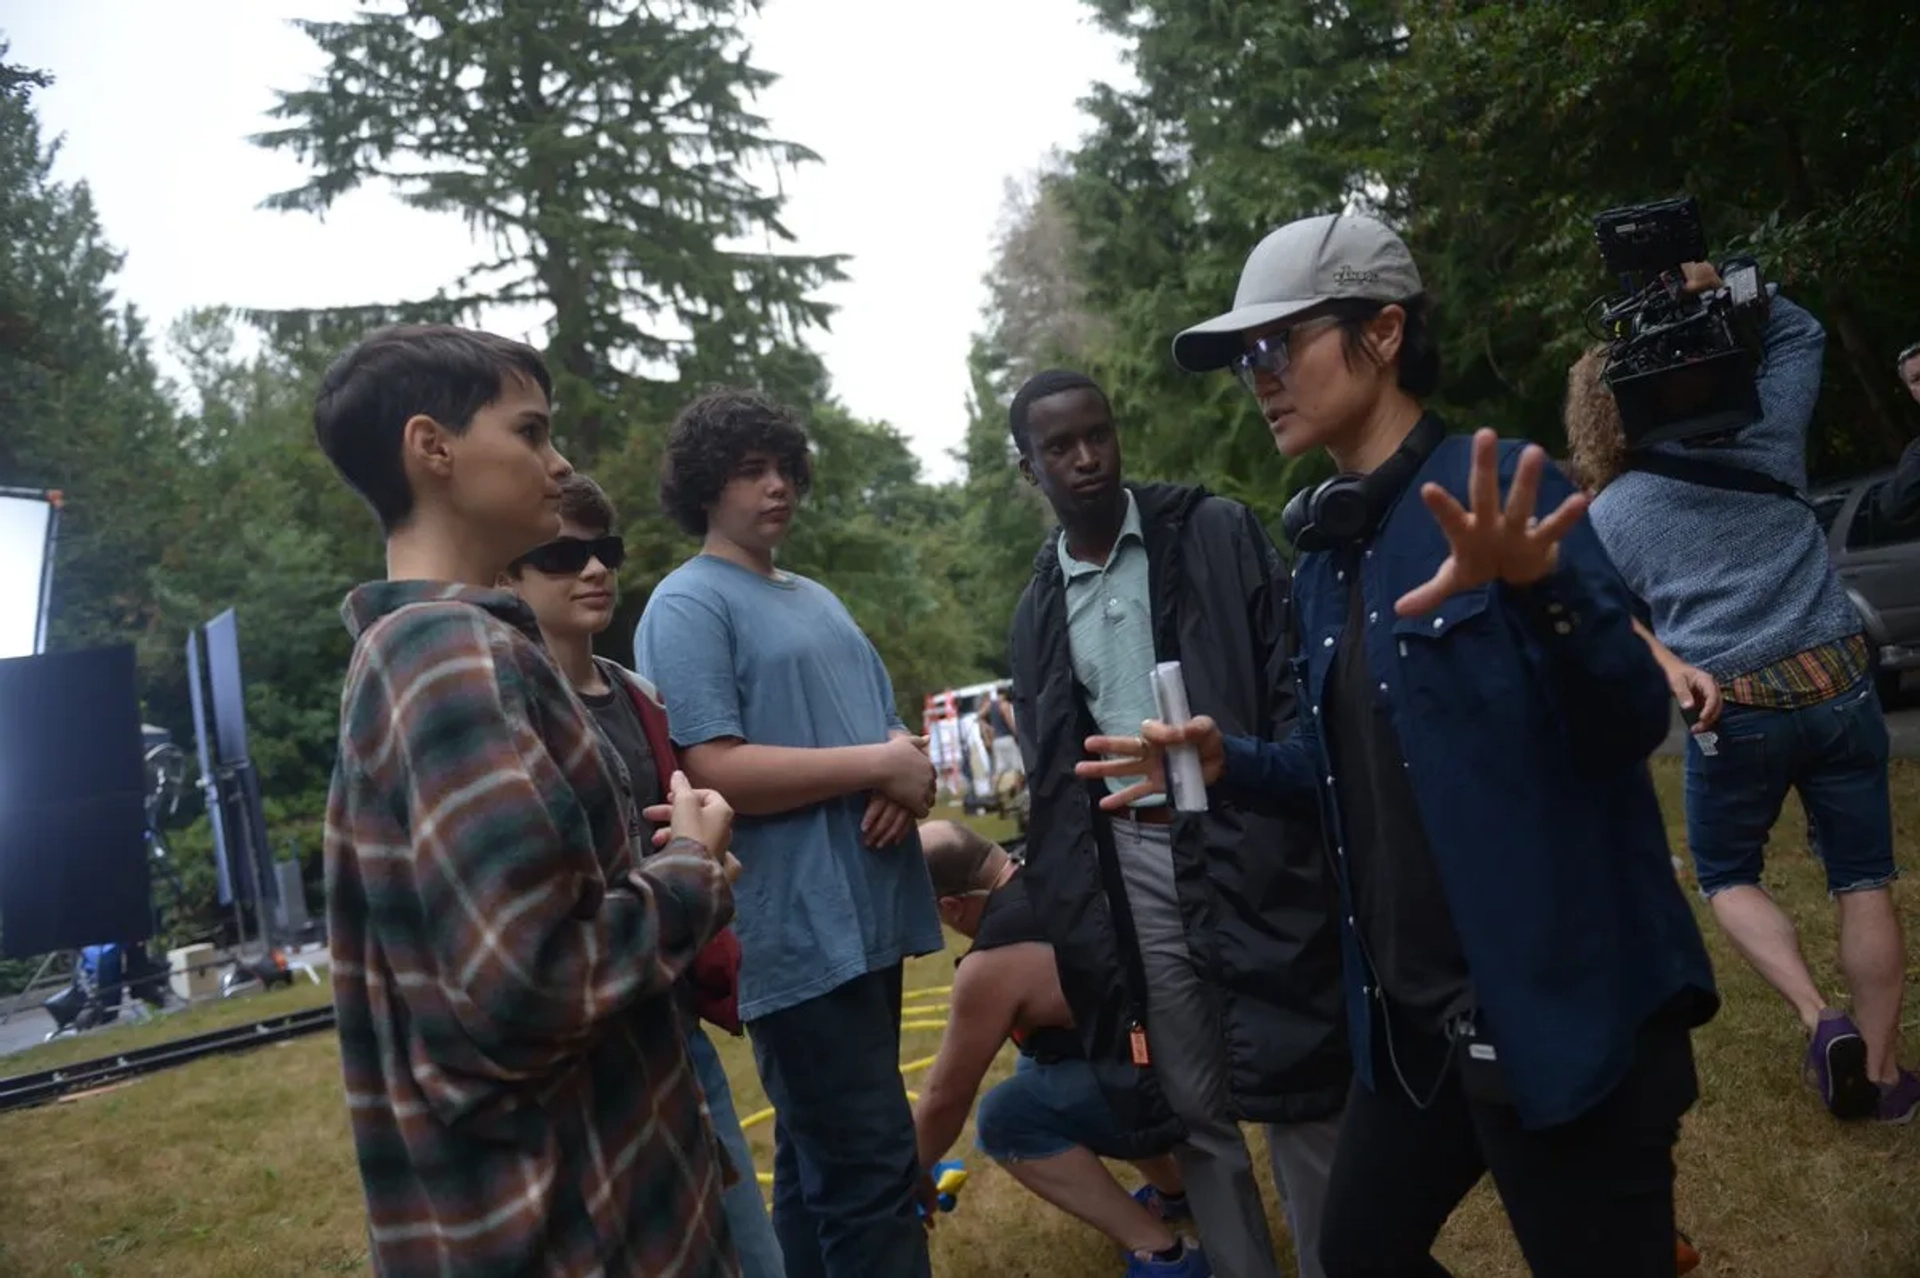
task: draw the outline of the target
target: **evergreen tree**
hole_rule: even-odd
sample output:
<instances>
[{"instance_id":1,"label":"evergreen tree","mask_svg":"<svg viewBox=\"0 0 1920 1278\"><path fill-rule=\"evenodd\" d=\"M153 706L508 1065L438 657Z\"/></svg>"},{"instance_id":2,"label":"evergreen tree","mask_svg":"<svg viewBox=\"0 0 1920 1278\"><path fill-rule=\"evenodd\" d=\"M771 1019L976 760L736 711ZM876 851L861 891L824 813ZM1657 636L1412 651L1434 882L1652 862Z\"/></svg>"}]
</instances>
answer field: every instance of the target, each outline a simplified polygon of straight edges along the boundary
<instances>
[{"instance_id":1,"label":"evergreen tree","mask_svg":"<svg viewBox=\"0 0 1920 1278\"><path fill-rule=\"evenodd\" d=\"M165 526L173 505L172 479L178 472L173 416L151 361L144 324L133 308L120 306L111 284L122 257L106 242L85 183L61 184L51 174L58 147L43 141L30 96L51 77L4 62L8 45L0 40L0 484L61 490L67 496L55 566L49 645L55 649L139 641L147 665L159 659L148 575L167 550Z\"/></svg>"},{"instance_id":2,"label":"evergreen tree","mask_svg":"<svg viewBox=\"0 0 1920 1278\"><path fill-rule=\"evenodd\" d=\"M662 419L689 388L717 380L760 380L765 361L789 373L783 352L829 315L813 290L840 277L839 259L783 253L782 194L760 184L779 170L817 158L804 147L774 138L747 103L774 78L751 63L739 22L760 0L405 0L395 9L363 10L346 22L300 22L329 60L317 83L281 94L272 114L286 125L254 139L261 145L294 153L315 170L310 181L268 199L269 207L320 213L363 182L385 183L413 207L458 214L487 244L490 256L455 283L450 305L535 302L552 308L549 348L564 412L563 441L578 462L590 463L621 434L632 407L614 410L634 381L677 388L641 398L642 416Z\"/></svg>"},{"instance_id":3,"label":"evergreen tree","mask_svg":"<svg viewBox=\"0 0 1920 1278\"><path fill-rule=\"evenodd\" d=\"M1071 220L1085 302L1105 320L1105 336L1092 347L1091 370L1108 387L1128 443L1129 469L1140 476L1196 481L1251 506L1274 526L1289 491L1322 472L1320 459L1280 460L1248 395L1229 377L1197 378L1175 370L1168 351L1177 329L1227 308L1246 254L1270 229L1302 216L1369 205L1377 196L1384 149L1378 89L1381 70L1405 50L1396 5L1376 0L1090 0L1098 22L1129 41L1138 87L1127 92L1099 85L1085 103L1095 125L1052 186Z\"/></svg>"}]
</instances>

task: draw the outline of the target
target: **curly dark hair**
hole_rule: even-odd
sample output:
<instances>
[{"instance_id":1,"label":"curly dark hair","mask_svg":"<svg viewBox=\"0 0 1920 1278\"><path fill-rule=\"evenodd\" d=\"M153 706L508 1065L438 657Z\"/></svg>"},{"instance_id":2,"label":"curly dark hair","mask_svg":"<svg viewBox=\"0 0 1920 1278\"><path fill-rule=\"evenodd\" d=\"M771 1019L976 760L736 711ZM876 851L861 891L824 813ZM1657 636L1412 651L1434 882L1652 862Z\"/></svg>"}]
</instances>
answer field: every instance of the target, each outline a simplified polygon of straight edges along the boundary
<instances>
[{"instance_id":1,"label":"curly dark hair","mask_svg":"<svg viewBox=\"0 0 1920 1278\"><path fill-rule=\"evenodd\" d=\"M756 392L742 389L718 389L701 396L683 409L669 432L660 488L662 506L689 536L704 537L708 530L708 511L749 454L766 454L803 498L812 486L811 460L807 435L791 410Z\"/></svg>"}]
</instances>

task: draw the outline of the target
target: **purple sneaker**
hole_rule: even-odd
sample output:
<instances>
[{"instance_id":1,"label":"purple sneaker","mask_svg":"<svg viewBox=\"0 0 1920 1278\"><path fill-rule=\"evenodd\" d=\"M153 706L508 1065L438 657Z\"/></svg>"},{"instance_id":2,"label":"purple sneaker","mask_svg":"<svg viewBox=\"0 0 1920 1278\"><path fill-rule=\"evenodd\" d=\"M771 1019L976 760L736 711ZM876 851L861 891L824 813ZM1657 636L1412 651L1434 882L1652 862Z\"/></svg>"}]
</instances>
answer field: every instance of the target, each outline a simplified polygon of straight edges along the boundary
<instances>
[{"instance_id":1,"label":"purple sneaker","mask_svg":"<svg viewBox=\"0 0 1920 1278\"><path fill-rule=\"evenodd\" d=\"M1881 1103L1880 1090L1866 1073L1866 1045L1852 1019L1843 1014L1821 1019L1806 1054L1805 1071L1808 1083L1813 1086L1832 1116L1844 1120L1864 1119L1878 1114Z\"/></svg>"},{"instance_id":2,"label":"purple sneaker","mask_svg":"<svg viewBox=\"0 0 1920 1278\"><path fill-rule=\"evenodd\" d=\"M1877 1107L1876 1120L1884 1124L1899 1125L1913 1121L1920 1112L1920 1077L1912 1071L1901 1069L1896 1082L1890 1087L1881 1089Z\"/></svg>"},{"instance_id":3,"label":"purple sneaker","mask_svg":"<svg viewBox=\"0 0 1920 1278\"><path fill-rule=\"evenodd\" d=\"M1164 1222L1175 1222L1191 1219L1192 1213L1188 1198L1184 1195L1173 1197L1167 1195L1151 1183L1147 1183L1135 1190L1131 1196L1150 1213Z\"/></svg>"}]
</instances>

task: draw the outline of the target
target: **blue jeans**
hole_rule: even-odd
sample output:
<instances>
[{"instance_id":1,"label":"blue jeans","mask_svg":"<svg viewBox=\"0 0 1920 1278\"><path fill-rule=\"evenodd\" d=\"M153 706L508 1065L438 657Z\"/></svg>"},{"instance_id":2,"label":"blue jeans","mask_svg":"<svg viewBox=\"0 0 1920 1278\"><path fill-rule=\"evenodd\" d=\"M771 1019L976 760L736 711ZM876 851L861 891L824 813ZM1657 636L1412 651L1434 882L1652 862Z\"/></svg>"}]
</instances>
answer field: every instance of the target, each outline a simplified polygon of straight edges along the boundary
<instances>
[{"instance_id":1,"label":"blue jeans","mask_svg":"<svg viewBox=\"0 0 1920 1278\"><path fill-rule=\"evenodd\" d=\"M1688 841L1702 892L1707 898L1730 887L1760 885L1764 849L1789 787L1797 790L1806 809L1815 847L1825 866L1829 892L1836 894L1886 887L1897 875L1893 851L1888 777L1889 737L1871 679L1863 679L1844 693L1814 705L1787 711L1727 703L1717 724L1717 755L1705 755L1693 736L1687 742L1685 788Z\"/></svg>"},{"instance_id":2,"label":"blue jeans","mask_svg":"<svg viewBox=\"0 0 1920 1278\"><path fill-rule=\"evenodd\" d=\"M856 978L818 997L756 1019L748 1026L762 1082L776 1111L773 1220L789 1278L931 1278L928 1245L915 1194L920 1174L916 1136L899 1066L902 969L897 965Z\"/></svg>"},{"instance_id":3,"label":"blue jeans","mask_svg":"<svg viewBox=\"0 0 1920 1278\"><path fill-rule=\"evenodd\" d=\"M714 1132L740 1175L740 1181L722 1193L723 1210L741 1265L743 1278L784 1278L783 1257L759 1188L754 1165L721 1060L704 1028L695 1022L688 1037L688 1052L698 1081L705 1096Z\"/></svg>"},{"instance_id":4,"label":"blue jeans","mask_svg":"<svg viewBox=\"0 0 1920 1278\"><path fill-rule=\"evenodd\" d=\"M1123 1124L1102 1091L1090 1065L1084 1060L1065 1060L1043 1064L1023 1054L1019 1057L1014 1074L981 1097L975 1116L976 1142L981 1151L996 1162L1047 1159L1081 1146L1106 1159L1141 1160L1170 1152L1172 1145L1149 1146Z\"/></svg>"}]
</instances>

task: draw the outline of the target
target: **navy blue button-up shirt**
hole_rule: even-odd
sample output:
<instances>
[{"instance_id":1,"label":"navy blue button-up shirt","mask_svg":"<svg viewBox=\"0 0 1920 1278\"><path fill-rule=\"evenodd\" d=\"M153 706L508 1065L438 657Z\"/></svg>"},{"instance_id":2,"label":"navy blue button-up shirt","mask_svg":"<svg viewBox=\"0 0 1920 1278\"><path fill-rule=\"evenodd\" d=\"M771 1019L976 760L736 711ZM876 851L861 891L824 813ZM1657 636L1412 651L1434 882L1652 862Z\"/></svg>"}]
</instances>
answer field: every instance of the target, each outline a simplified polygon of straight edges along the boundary
<instances>
[{"instance_id":1,"label":"navy blue button-up shirt","mask_svg":"<svg viewBox=\"0 0 1920 1278\"><path fill-rule=\"evenodd\" d=\"M1497 1047L1507 1089L1527 1128L1547 1128L1576 1118L1613 1091L1633 1062L1638 1029L1655 1012L1691 993L1695 1024L1711 1016L1718 1002L1704 942L1678 883L1646 761L1670 725L1669 689L1646 644L1632 631L1628 593L1585 520L1564 539L1555 573L1524 591L1497 582L1457 593L1427 616L1397 617L1395 600L1428 580L1448 554L1445 537L1416 493L1434 481L1466 503L1471 441L1456 435L1441 442L1358 559L1366 659L1400 743L1477 997L1482 1035ZM1345 572L1328 552L1302 556L1292 583L1299 652L1294 667L1306 708L1284 742L1229 738L1222 786L1243 804L1280 808L1317 801L1331 836L1347 916L1354 913L1335 796L1339 784L1318 726L1329 671L1348 617ZM1370 1001L1379 995L1350 916L1343 927L1347 996L1356 1070L1373 1086ZM1551 466L1542 481L1539 508L1550 512L1573 491ZM1502 492L1510 483L1523 443L1502 442Z\"/></svg>"}]
</instances>

